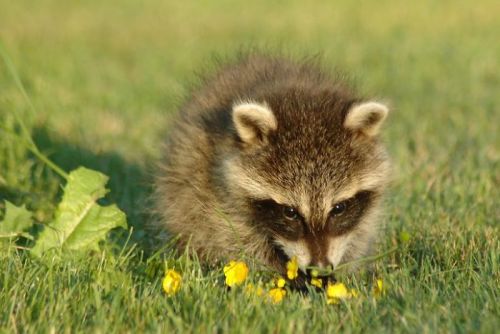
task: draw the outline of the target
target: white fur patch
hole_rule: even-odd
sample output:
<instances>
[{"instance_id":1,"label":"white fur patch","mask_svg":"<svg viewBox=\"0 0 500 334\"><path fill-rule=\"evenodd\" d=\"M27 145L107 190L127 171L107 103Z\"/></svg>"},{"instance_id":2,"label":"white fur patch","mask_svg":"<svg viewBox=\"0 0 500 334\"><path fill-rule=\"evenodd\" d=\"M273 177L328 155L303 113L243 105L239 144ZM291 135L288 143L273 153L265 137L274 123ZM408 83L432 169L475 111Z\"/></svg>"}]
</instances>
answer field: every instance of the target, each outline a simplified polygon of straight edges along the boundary
<instances>
[{"instance_id":1,"label":"white fur patch","mask_svg":"<svg viewBox=\"0 0 500 334\"><path fill-rule=\"evenodd\" d=\"M310 200L308 195L305 191L300 194L300 202L299 208L301 213L303 217L307 220L310 218L311 213L310 204Z\"/></svg>"},{"instance_id":2,"label":"white fur patch","mask_svg":"<svg viewBox=\"0 0 500 334\"><path fill-rule=\"evenodd\" d=\"M310 265L311 257L309 250L304 240L292 241L287 240L282 238L276 238L276 242L283 250L287 256L291 258L296 255L297 261L301 270L305 271L306 267Z\"/></svg>"},{"instance_id":3,"label":"white fur patch","mask_svg":"<svg viewBox=\"0 0 500 334\"><path fill-rule=\"evenodd\" d=\"M330 263L335 267L341 262L343 257L351 242L352 234L348 234L336 237L330 239L327 257Z\"/></svg>"},{"instance_id":4,"label":"white fur patch","mask_svg":"<svg viewBox=\"0 0 500 334\"><path fill-rule=\"evenodd\" d=\"M286 204L291 203L291 199L283 196L282 192L275 189L257 176L255 175L250 175L244 167L243 168L237 159L229 159L224 162L224 174L227 178L229 186L230 185L237 188L233 191L243 191L252 197L258 199L268 199L270 198L276 202L282 204Z\"/></svg>"}]
</instances>

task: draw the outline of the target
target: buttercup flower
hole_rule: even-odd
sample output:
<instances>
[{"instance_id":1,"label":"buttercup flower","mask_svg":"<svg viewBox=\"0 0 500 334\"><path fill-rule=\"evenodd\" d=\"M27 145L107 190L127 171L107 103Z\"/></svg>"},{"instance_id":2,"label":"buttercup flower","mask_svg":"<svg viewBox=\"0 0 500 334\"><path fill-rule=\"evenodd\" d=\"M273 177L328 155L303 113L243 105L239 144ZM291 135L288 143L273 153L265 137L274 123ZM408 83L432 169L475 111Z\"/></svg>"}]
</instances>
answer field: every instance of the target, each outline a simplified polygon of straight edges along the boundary
<instances>
[{"instance_id":1,"label":"buttercup flower","mask_svg":"<svg viewBox=\"0 0 500 334\"><path fill-rule=\"evenodd\" d=\"M244 282L248 275L249 270L247 264L241 261L230 261L228 265L225 266L223 270L226 278L224 283L230 287L239 285Z\"/></svg>"},{"instance_id":2,"label":"buttercup flower","mask_svg":"<svg viewBox=\"0 0 500 334\"><path fill-rule=\"evenodd\" d=\"M281 302L285 296L287 291L282 288L274 288L270 290L268 294L270 299L273 304L277 304Z\"/></svg>"},{"instance_id":3,"label":"buttercup flower","mask_svg":"<svg viewBox=\"0 0 500 334\"><path fill-rule=\"evenodd\" d=\"M162 286L164 290L168 296L172 296L177 293L180 289L182 280L182 278L180 274L174 270L168 270L166 273L164 278L162 282Z\"/></svg>"},{"instance_id":4,"label":"buttercup flower","mask_svg":"<svg viewBox=\"0 0 500 334\"><path fill-rule=\"evenodd\" d=\"M375 297L378 298L385 295L385 288L382 280L381 279L377 279L374 286L373 291Z\"/></svg>"},{"instance_id":5,"label":"buttercup flower","mask_svg":"<svg viewBox=\"0 0 500 334\"><path fill-rule=\"evenodd\" d=\"M338 304L340 300L337 298L327 298L327 304L329 305L334 304Z\"/></svg>"},{"instance_id":6,"label":"buttercup flower","mask_svg":"<svg viewBox=\"0 0 500 334\"><path fill-rule=\"evenodd\" d=\"M330 298L346 298L349 296L349 292L346 287L343 283L329 283L327 289L327 296Z\"/></svg>"},{"instance_id":7,"label":"buttercup flower","mask_svg":"<svg viewBox=\"0 0 500 334\"><path fill-rule=\"evenodd\" d=\"M349 299L353 297L357 297L358 294L356 290L353 289L352 288L350 292L343 283L334 283L336 284L329 283L327 287L327 292L326 290L327 298L327 303L330 304L336 304L341 300Z\"/></svg>"},{"instance_id":8,"label":"buttercup flower","mask_svg":"<svg viewBox=\"0 0 500 334\"><path fill-rule=\"evenodd\" d=\"M284 278L280 277L279 277L275 279L274 280L273 282L275 286L279 288L283 288L285 286L286 282Z\"/></svg>"},{"instance_id":9,"label":"buttercup flower","mask_svg":"<svg viewBox=\"0 0 500 334\"><path fill-rule=\"evenodd\" d=\"M287 275L288 279L292 280L298 277L298 264L297 257L295 256L289 261L288 261L286 265L287 269Z\"/></svg>"},{"instance_id":10,"label":"buttercup flower","mask_svg":"<svg viewBox=\"0 0 500 334\"><path fill-rule=\"evenodd\" d=\"M322 283L322 279L320 278L312 277L310 281L311 285L315 286L319 288L322 288L323 284Z\"/></svg>"}]
</instances>

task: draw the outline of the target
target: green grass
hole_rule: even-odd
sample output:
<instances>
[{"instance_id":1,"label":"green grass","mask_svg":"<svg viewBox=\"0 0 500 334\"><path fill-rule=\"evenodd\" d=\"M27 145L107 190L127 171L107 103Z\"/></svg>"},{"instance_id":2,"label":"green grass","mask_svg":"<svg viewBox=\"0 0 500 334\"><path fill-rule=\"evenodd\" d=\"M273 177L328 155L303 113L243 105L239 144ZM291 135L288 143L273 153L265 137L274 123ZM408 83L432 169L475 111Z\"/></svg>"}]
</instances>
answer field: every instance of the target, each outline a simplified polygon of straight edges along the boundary
<instances>
[{"instance_id":1,"label":"green grass","mask_svg":"<svg viewBox=\"0 0 500 334\"><path fill-rule=\"evenodd\" d=\"M405 332L496 332L500 326L500 253L499 164L500 84L499 1L429 1L411 2L385 1L254 1L237 4L231 1L56 1L0 0L0 35L38 112L31 112L4 66L0 62L0 197L18 204L27 203L39 222L48 222L60 197L61 179L32 156L12 133L19 132L12 111L21 113L39 147L67 172L80 165L100 170L111 177L109 198L125 210L135 232L123 254L121 242L108 242L103 252L64 263L43 264L31 259L23 250L2 249L0 253L0 332L195 332ZM306 297L291 293L281 305L264 304L259 297L246 298L240 291L225 291L221 279L221 267L213 271L201 270L199 263L184 257L178 261L186 281L183 290L173 298L167 298L160 289L164 261L142 254L147 238L142 226L148 218L149 170L161 153L158 143L164 136L168 118L188 90L194 72L204 68L214 54L230 55L247 44L303 55L322 53L327 64L352 74L360 89L369 96L386 98L394 105L384 135L396 169L386 211L387 228L380 244L380 251L396 245L400 231L408 231L413 239L402 250L376 263L375 274L345 277L347 284L360 290L361 297L339 306L326 305L322 294L314 292ZM387 286L387 295L375 301L370 291L374 276L383 278Z\"/></svg>"}]
</instances>

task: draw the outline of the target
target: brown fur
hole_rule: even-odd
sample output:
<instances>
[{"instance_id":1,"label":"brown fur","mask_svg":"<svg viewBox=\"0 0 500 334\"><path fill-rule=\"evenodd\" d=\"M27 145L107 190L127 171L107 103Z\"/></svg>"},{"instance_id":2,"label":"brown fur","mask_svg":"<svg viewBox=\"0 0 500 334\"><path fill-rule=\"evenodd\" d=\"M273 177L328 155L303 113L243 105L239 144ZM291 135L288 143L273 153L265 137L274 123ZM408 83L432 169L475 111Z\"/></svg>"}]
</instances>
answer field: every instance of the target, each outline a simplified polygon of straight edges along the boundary
<instances>
[{"instance_id":1,"label":"brown fur","mask_svg":"<svg viewBox=\"0 0 500 334\"><path fill-rule=\"evenodd\" d=\"M346 115L363 100L346 87L341 80L333 78L313 64L294 62L284 58L250 55L231 65L227 65L213 76L205 80L202 88L194 92L182 109L169 132L164 152L164 160L158 172L156 183L156 209L161 218L157 225L162 230L166 229L172 236L180 235L178 245L182 249L189 244L201 258L209 262L237 257L241 251L261 262L282 271L289 256L275 239L304 240L309 250L312 264L326 265L328 248L332 238L352 233L348 249L340 256L343 262L365 255L375 239L378 223L377 214L381 196L384 191L389 170L388 158L374 130L366 131L344 126ZM265 119L252 124L252 115L239 118L241 125L237 130L232 110L240 102L256 103L271 110L277 122L266 129ZM347 212L340 217L334 217L329 213L338 195L352 195ZM292 206L300 212L302 218L291 222L283 219L281 205ZM378 120L376 115L366 115L366 124L371 125ZM240 135L245 128L256 136ZM372 128L378 130L378 123Z\"/></svg>"}]
</instances>

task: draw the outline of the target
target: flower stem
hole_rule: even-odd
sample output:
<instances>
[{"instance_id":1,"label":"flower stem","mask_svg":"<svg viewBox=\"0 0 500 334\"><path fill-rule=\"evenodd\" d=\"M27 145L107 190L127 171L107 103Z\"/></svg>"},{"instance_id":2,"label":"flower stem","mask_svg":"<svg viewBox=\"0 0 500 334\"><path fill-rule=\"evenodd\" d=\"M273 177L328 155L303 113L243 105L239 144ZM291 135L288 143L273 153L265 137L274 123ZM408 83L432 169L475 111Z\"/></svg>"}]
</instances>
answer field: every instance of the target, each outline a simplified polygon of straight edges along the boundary
<instances>
[{"instance_id":1,"label":"flower stem","mask_svg":"<svg viewBox=\"0 0 500 334\"><path fill-rule=\"evenodd\" d=\"M17 110L14 108L12 112L21 129L23 139L26 141L27 147L33 154L50 168L62 177L66 179L68 178L68 174L58 166L39 150L32 138L31 134L22 118ZM5 50L3 42L0 39L0 54L7 68L17 87L28 105L31 112L35 114L36 110L24 87L10 58Z\"/></svg>"},{"instance_id":2,"label":"flower stem","mask_svg":"<svg viewBox=\"0 0 500 334\"><path fill-rule=\"evenodd\" d=\"M396 246L384 252L377 255L361 258L353 261L347 262L336 267L333 271L334 272L338 271L348 266L361 263L367 262L371 262L376 261L396 251L399 248Z\"/></svg>"}]
</instances>

